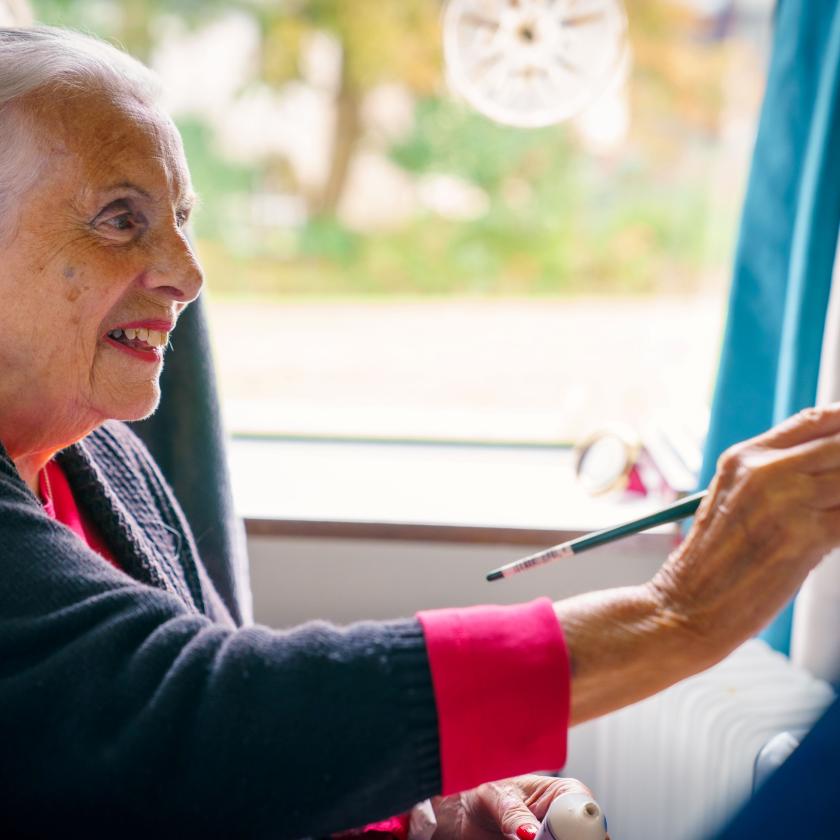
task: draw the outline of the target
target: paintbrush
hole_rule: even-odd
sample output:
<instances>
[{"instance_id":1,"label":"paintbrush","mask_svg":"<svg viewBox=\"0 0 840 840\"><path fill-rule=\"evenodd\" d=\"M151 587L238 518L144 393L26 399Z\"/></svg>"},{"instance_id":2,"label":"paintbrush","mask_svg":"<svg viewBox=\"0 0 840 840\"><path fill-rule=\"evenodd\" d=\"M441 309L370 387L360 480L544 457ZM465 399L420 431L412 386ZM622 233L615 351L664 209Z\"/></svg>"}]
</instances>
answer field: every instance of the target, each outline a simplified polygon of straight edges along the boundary
<instances>
[{"instance_id":1,"label":"paintbrush","mask_svg":"<svg viewBox=\"0 0 840 840\"><path fill-rule=\"evenodd\" d=\"M618 540L626 536L641 532L660 525L678 521L693 515L708 492L702 491L686 497L656 512L620 525L593 532L514 561L488 573L486 577L489 581L510 577L523 571L540 566L559 559L568 558L587 550Z\"/></svg>"}]
</instances>

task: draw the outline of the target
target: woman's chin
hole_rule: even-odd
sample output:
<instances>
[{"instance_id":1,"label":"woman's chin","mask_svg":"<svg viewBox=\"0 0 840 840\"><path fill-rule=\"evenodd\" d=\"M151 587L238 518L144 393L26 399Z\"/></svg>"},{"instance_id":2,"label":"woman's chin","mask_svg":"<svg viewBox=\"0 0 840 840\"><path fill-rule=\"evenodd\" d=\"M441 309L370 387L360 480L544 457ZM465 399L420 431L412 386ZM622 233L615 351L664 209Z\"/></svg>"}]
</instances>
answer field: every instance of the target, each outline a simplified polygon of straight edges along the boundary
<instances>
[{"instance_id":1,"label":"woman's chin","mask_svg":"<svg viewBox=\"0 0 840 840\"><path fill-rule=\"evenodd\" d=\"M159 387L155 386L146 396L117 402L107 406L103 406L102 413L105 418L129 422L142 420L153 414L159 405L161 393Z\"/></svg>"}]
</instances>

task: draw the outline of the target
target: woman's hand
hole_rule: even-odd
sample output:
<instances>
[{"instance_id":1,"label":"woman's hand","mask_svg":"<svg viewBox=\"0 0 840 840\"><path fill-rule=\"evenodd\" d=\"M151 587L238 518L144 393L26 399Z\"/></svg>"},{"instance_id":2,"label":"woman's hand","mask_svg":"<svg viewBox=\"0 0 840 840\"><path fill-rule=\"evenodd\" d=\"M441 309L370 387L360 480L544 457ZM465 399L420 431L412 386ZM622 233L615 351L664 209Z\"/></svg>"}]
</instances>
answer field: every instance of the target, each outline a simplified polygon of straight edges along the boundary
<instances>
[{"instance_id":1,"label":"woman's hand","mask_svg":"<svg viewBox=\"0 0 840 840\"><path fill-rule=\"evenodd\" d=\"M804 411L772 430L728 450L719 461L718 470L688 536L648 584L587 594L556 603L555 609L566 636L572 664L572 724L594 717L645 697L711 665L763 627L794 594L809 572L829 550L840 544L840 403L823 408Z\"/></svg>"},{"instance_id":2,"label":"woman's hand","mask_svg":"<svg viewBox=\"0 0 840 840\"><path fill-rule=\"evenodd\" d=\"M727 653L738 643L759 631L784 605L823 556L840 542L840 405L808 410L762 435L732 447L719 460L717 473L688 537L651 582L666 606L692 636L701 652L716 660Z\"/></svg>"},{"instance_id":3,"label":"woman's hand","mask_svg":"<svg viewBox=\"0 0 840 840\"><path fill-rule=\"evenodd\" d=\"M527 775L503 781L490 783L456 795L434 798L432 802L438 824L432 840L498 840L503 837L512 840L533 840L552 801L563 794L578 793L591 796L590 790L577 780L534 775Z\"/></svg>"}]
</instances>

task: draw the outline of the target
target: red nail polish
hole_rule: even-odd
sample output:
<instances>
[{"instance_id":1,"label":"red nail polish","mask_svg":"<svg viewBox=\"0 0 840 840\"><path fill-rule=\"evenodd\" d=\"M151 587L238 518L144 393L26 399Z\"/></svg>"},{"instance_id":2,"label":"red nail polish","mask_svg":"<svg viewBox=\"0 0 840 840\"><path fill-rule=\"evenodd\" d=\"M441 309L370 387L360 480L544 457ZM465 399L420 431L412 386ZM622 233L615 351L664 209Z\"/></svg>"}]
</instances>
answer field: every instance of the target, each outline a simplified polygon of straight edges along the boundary
<instances>
[{"instance_id":1,"label":"red nail polish","mask_svg":"<svg viewBox=\"0 0 840 840\"><path fill-rule=\"evenodd\" d=\"M516 834L519 840L534 840L537 833L536 829L530 825L522 825L517 829Z\"/></svg>"}]
</instances>

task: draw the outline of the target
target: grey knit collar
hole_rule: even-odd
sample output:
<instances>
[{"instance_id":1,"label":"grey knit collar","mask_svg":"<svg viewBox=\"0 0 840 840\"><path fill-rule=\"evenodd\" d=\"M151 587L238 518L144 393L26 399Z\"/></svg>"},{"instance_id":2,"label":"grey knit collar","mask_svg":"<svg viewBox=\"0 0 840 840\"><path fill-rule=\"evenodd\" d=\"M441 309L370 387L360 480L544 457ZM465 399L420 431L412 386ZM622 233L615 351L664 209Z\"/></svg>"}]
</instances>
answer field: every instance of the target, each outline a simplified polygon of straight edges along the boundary
<instances>
[{"instance_id":1,"label":"grey knit collar","mask_svg":"<svg viewBox=\"0 0 840 840\"><path fill-rule=\"evenodd\" d=\"M118 496L94 457L87 438L62 450L56 457L67 477L75 497L82 505L125 572L135 579L150 586L170 592L197 613L203 612L202 606L193 595L178 562L181 551L181 535L158 518L148 518L142 528L123 500ZM40 501L23 480L2 443L0 443L0 461L4 471L26 494L39 510L43 510ZM95 430L88 438L98 435Z\"/></svg>"}]
</instances>

